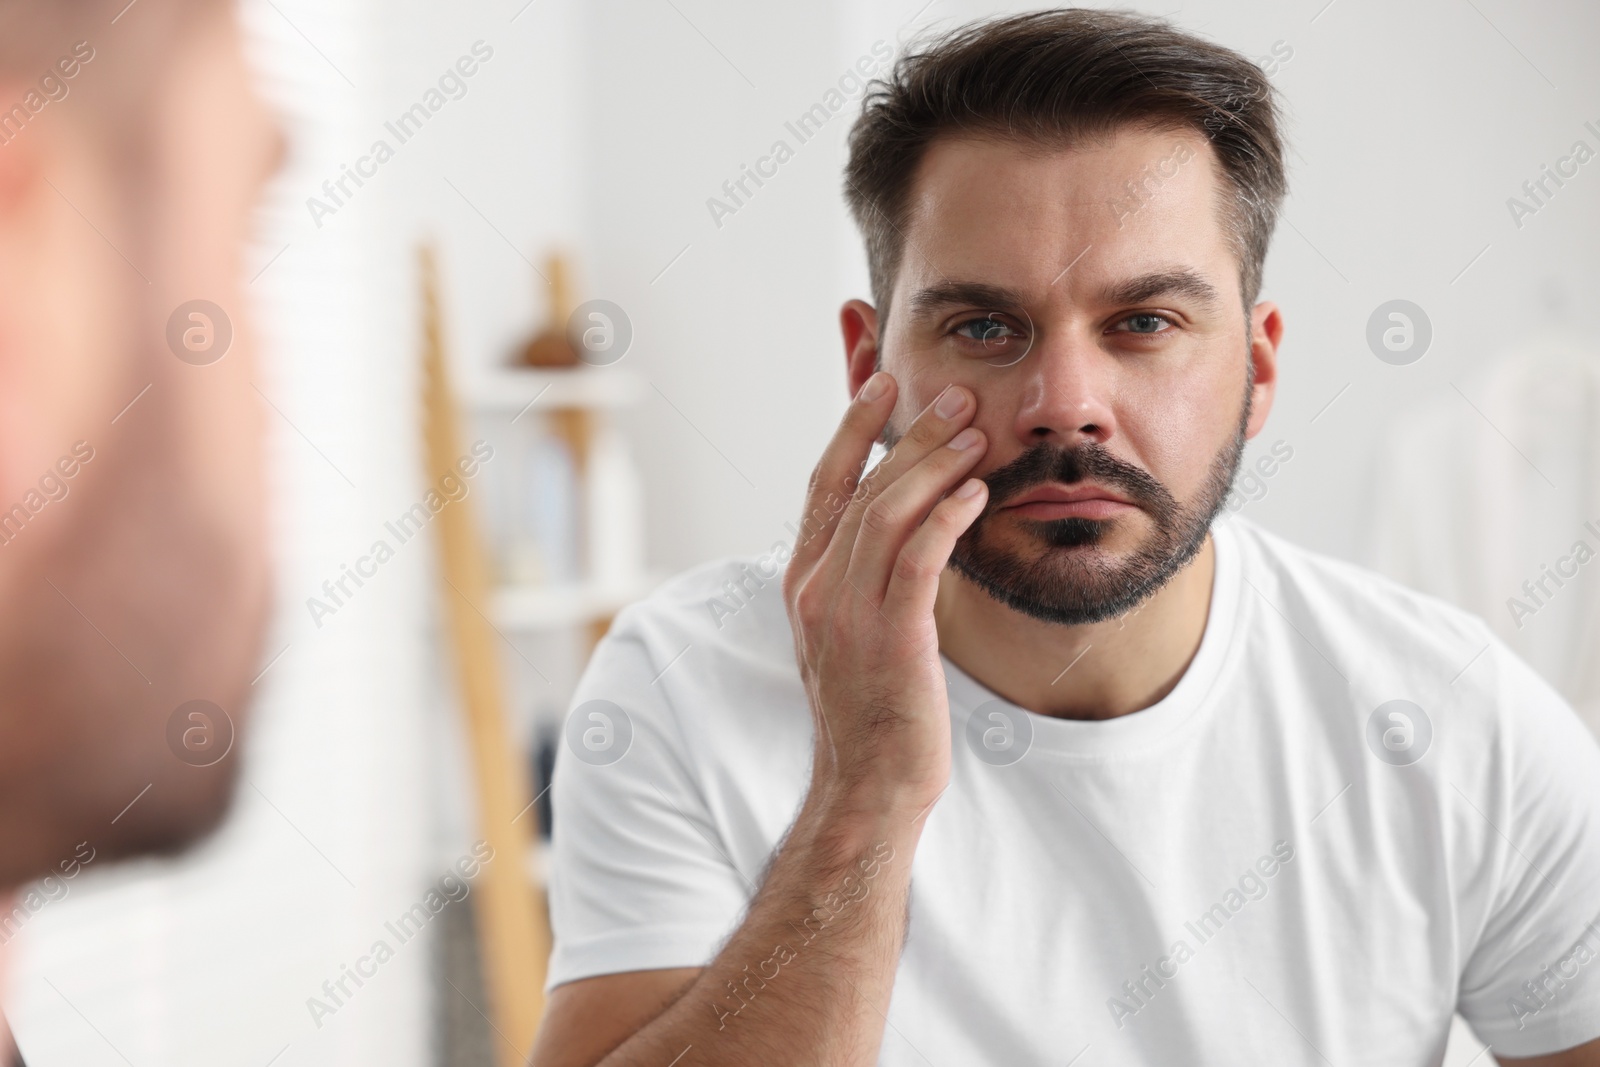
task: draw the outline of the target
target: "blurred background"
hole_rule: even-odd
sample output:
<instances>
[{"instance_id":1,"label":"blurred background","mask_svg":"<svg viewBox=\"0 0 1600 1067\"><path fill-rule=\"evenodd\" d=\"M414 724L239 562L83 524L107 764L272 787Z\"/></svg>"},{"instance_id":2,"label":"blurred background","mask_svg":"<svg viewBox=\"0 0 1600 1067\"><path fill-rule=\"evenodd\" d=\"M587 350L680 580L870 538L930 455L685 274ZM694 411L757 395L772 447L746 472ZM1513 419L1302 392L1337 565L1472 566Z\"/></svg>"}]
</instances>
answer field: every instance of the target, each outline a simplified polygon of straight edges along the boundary
<instances>
[{"instance_id":1,"label":"blurred background","mask_svg":"<svg viewBox=\"0 0 1600 1067\"><path fill-rule=\"evenodd\" d=\"M842 0L757 4L718 0L393 0L243 0L259 80L290 130L293 156L262 209L251 286L264 326L261 392L272 406L280 596L236 809L221 832L184 859L87 867L15 934L11 1016L24 1055L37 1064L446 1065L496 1062L475 933L477 894L452 903L338 1003L324 991L462 858L473 855L483 794L465 715L451 596L431 530L409 542L390 529L436 486L422 431L424 321L417 248L435 248L440 333L463 454L482 441L463 491L479 521L487 588L467 605L485 625L507 712L504 746L536 797L579 670L610 614L670 573L715 556L766 550L796 514L808 472L847 402L837 308L868 292L865 258L840 196L843 142L861 95L828 96L861 60L881 71L913 33L1032 6L957 0ZM1267 266L1264 292L1287 316L1278 399L1227 506L1302 545L1370 566L1480 613L1600 728L1600 580L1584 565L1600 545L1600 351L1587 312L1600 285L1600 9L1582 0L1293 0L1133 4L1259 59L1284 97L1290 143L1290 193ZM608 357L567 368L517 368L530 342L593 299L614 339ZM794 153L760 184L733 185L780 140ZM1448 1063L1466 1065L1483 1047L1458 1027ZM542 879L538 851L493 859ZM336 597L326 589L355 568L374 573ZM548 825L538 804L518 816L531 831ZM829 118L802 131L797 120L821 103ZM381 539L393 557L363 564Z\"/></svg>"}]
</instances>

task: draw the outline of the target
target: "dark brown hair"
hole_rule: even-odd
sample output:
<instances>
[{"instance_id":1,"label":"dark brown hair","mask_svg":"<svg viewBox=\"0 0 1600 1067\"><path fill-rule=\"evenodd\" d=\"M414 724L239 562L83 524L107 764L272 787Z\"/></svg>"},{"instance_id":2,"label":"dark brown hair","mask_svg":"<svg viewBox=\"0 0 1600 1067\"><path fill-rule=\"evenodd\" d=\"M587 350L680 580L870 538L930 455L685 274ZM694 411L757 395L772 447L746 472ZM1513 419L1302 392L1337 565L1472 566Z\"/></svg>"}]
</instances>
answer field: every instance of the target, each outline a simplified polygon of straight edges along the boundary
<instances>
[{"instance_id":1,"label":"dark brown hair","mask_svg":"<svg viewBox=\"0 0 1600 1067\"><path fill-rule=\"evenodd\" d=\"M1240 264L1241 290L1247 310L1259 295L1264 258L1286 187L1278 108L1265 73L1243 55L1171 27L1165 20L1128 12L1072 8L1030 13L970 23L902 55L886 79L872 81L850 135L844 195L866 243L872 288L882 326L905 247L905 220L915 172L929 144L940 135L988 135L1048 147L1108 137L1123 127L1194 129L1208 138L1225 174L1224 222Z\"/></svg>"}]
</instances>

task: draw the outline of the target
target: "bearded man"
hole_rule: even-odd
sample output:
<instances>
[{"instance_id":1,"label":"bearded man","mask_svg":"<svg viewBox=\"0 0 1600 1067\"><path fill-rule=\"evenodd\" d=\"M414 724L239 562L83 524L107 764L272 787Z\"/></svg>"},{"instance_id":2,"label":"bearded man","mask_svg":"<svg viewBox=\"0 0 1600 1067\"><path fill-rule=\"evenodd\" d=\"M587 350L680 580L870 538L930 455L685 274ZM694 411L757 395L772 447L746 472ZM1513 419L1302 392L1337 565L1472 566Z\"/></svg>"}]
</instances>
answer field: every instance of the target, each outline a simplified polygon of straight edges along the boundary
<instances>
[{"instance_id":1,"label":"bearded man","mask_svg":"<svg viewBox=\"0 0 1600 1067\"><path fill-rule=\"evenodd\" d=\"M686 572L619 616L580 682L554 778L551 1004L535 1060L541 1067L722 1064L1435 1065L1459 1011L1503 1064L1600 1065L1600 847L1600 749L1568 705L1477 618L1349 564L1299 548L1223 507L1246 441L1262 431L1273 402L1285 312L1259 297L1264 257L1285 187L1278 111L1264 73L1243 56L1140 15L1067 9L978 22L905 57L869 91L851 137L844 192L865 239L875 301L849 300L840 317L852 403L815 470L794 542ZM891 446L863 480L871 444Z\"/></svg>"}]
</instances>

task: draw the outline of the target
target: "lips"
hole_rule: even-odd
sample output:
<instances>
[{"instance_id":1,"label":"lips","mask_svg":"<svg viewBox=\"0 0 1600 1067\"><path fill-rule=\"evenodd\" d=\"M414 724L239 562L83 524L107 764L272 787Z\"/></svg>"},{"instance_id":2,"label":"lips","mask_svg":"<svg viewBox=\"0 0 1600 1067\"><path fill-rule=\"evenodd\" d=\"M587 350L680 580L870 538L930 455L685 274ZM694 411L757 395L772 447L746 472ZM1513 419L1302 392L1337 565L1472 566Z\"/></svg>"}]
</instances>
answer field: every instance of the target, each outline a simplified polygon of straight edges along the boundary
<instances>
[{"instance_id":1,"label":"lips","mask_svg":"<svg viewBox=\"0 0 1600 1067\"><path fill-rule=\"evenodd\" d=\"M1021 519L1047 522L1070 519L1091 520L1111 520L1137 509L1134 504L1122 495L1094 484L1078 484L1070 488L1059 483L1035 489L1002 506L999 510Z\"/></svg>"},{"instance_id":2,"label":"lips","mask_svg":"<svg viewBox=\"0 0 1600 1067\"><path fill-rule=\"evenodd\" d=\"M1094 500L1100 500L1123 505L1133 505L1132 501L1120 494L1096 485L1086 484L1069 488L1058 486L1044 486L1020 496L1002 507L1014 508L1032 504L1071 504Z\"/></svg>"}]
</instances>

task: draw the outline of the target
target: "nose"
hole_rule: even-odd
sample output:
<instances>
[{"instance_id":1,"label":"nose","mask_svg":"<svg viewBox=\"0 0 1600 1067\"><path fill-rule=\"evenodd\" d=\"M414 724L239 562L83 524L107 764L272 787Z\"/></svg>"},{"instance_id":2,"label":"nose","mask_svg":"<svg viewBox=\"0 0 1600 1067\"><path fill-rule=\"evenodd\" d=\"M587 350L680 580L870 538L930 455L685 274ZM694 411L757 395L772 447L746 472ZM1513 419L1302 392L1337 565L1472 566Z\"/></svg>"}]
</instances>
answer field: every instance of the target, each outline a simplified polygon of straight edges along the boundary
<instances>
[{"instance_id":1,"label":"nose","mask_svg":"<svg viewBox=\"0 0 1600 1067\"><path fill-rule=\"evenodd\" d=\"M1019 441L1028 446L1044 443L1074 449L1088 443L1104 444L1116 431L1111 401L1115 360L1089 338L1061 333L1036 335L1033 347L1017 367L1024 377L1022 396L1013 427Z\"/></svg>"}]
</instances>

